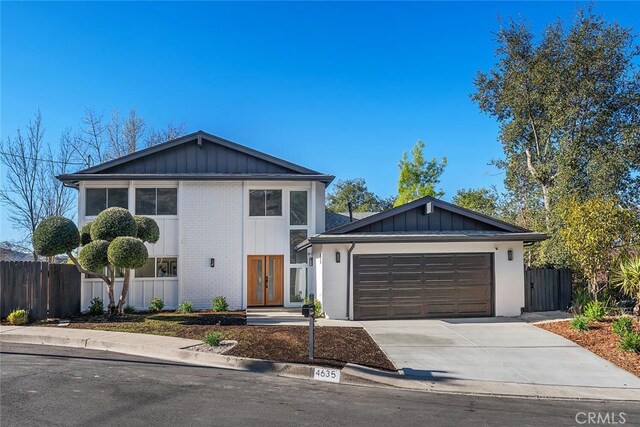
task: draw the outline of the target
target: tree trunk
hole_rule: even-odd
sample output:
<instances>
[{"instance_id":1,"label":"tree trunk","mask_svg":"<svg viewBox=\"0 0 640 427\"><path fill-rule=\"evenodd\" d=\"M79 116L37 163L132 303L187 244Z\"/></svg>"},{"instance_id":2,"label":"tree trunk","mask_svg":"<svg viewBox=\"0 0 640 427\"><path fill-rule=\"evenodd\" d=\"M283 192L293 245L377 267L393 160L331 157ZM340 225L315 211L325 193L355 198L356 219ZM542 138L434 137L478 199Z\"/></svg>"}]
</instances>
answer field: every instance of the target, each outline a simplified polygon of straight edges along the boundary
<instances>
[{"instance_id":1,"label":"tree trunk","mask_svg":"<svg viewBox=\"0 0 640 427\"><path fill-rule=\"evenodd\" d=\"M541 186L543 194L543 199L545 210L545 222L547 227L547 231L551 230L550 229L550 209L551 211L550 202L550 191L549 186L543 184Z\"/></svg>"},{"instance_id":2,"label":"tree trunk","mask_svg":"<svg viewBox=\"0 0 640 427\"><path fill-rule=\"evenodd\" d=\"M109 283L111 284L107 284L109 301L108 308L108 312L110 316L117 314L116 309L114 290L114 286L113 283Z\"/></svg>"},{"instance_id":3,"label":"tree trunk","mask_svg":"<svg viewBox=\"0 0 640 427\"><path fill-rule=\"evenodd\" d=\"M118 305L117 307L117 311L119 315L124 314L124 307L129 288L130 274L130 269L126 268L124 273L123 288L120 296Z\"/></svg>"}]
</instances>

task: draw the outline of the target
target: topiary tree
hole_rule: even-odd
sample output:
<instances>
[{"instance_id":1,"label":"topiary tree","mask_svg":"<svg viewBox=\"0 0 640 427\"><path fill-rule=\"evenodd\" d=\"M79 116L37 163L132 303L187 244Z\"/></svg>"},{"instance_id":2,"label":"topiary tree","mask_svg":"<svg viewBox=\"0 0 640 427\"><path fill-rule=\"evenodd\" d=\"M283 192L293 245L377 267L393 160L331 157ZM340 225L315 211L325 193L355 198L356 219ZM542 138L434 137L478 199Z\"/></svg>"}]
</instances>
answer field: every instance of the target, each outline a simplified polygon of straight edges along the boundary
<instances>
[{"instance_id":1,"label":"topiary tree","mask_svg":"<svg viewBox=\"0 0 640 427\"><path fill-rule=\"evenodd\" d=\"M36 228L33 238L33 248L39 255L52 256L65 253L81 273L93 275L103 280L107 288L109 299L108 311L110 315L123 313L126 299L128 293L131 269L141 268L146 262L149 255L144 242L155 243L159 240L159 227L152 218L131 215L125 208L111 207L99 213L95 220L82 226L81 230L69 219L56 216L45 219ZM117 303L114 294L115 276L116 268L124 269L123 288ZM73 251L82 245L77 258L73 255ZM106 266L107 274L103 271Z\"/></svg>"}]
</instances>

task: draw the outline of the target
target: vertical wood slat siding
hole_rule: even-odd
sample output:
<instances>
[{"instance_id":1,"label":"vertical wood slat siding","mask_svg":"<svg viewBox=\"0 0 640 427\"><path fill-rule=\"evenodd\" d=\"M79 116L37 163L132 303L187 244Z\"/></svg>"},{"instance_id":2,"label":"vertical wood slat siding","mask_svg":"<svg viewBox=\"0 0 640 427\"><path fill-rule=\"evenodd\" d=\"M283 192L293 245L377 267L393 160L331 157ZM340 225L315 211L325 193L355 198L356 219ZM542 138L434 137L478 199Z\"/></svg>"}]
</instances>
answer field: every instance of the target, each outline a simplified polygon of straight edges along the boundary
<instances>
[{"instance_id":1,"label":"vertical wood slat siding","mask_svg":"<svg viewBox=\"0 0 640 427\"><path fill-rule=\"evenodd\" d=\"M80 312L80 288L81 276L74 265L56 264L50 264L42 262L22 262L0 261L0 317L4 318L14 310L18 308L27 309L31 320L41 320L50 317L67 317Z\"/></svg>"},{"instance_id":2,"label":"vertical wood slat siding","mask_svg":"<svg viewBox=\"0 0 640 427\"><path fill-rule=\"evenodd\" d=\"M571 283L572 279L570 269L549 269L527 269L525 272L525 281L524 285L525 299L524 312L564 310L571 306L572 287Z\"/></svg>"}]
</instances>

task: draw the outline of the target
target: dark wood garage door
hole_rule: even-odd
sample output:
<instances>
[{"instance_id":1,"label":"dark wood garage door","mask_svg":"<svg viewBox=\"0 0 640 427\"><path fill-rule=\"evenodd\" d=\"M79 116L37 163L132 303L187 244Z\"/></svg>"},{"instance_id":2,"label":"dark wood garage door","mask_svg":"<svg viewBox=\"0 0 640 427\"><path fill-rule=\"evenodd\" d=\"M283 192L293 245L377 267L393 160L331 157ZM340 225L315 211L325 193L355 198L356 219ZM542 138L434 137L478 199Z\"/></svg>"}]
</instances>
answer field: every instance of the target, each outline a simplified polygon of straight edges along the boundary
<instances>
[{"instance_id":1,"label":"dark wood garage door","mask_svg":"<svg viewBox=\"0 0 640 427\"><path fill-rule=\"evenodd\" d=\"M354 255L354 319L359 320L372 319L470 317L491 316L493 312L493 254L473 254L454 253L450 254L406 254Z\"/></svg>"}]
</instances>

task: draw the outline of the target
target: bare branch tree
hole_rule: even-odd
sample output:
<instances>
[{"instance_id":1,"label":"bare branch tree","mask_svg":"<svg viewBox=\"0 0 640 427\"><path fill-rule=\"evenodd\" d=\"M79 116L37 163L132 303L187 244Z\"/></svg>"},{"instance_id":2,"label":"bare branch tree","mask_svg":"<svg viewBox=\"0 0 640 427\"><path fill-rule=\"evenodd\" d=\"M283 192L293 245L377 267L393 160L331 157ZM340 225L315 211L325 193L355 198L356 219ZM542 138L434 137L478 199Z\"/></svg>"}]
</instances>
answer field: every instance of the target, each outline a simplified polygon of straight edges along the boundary
<instances>
[{"instance_id":1,"label":"bare branch tree","mask_svg":"<svg viewBox=\"0 0 640 427\"><path fill-rule=\"evenodd\" d=\"M147 147L153 146L168 141L178 138L186 133L186 123L182 122L178 124L172 123L174 122L169 122L164 129L157 129L152 127L147 137L146 142Z\"/></svg>"},{"instance_id":2,"label":"bare branch tree","mask_svg":"<svg viewBox=\"0 0 640 427\"><path fill-rule=\"evenodd\" d=\"M101 163L108 160L107 155L108 148L105 139L106 127L103 122L104 118L102 113L97 113L93 108L87 108L84 115L81 120L80 130L72 141L72 150L74 154L74 158L85 163L87 167L92 165Z\"/></svg>"},{"instance_id":3,"label":"bare branch tree","mask_svg":"<svg viewBox=\"0 0 640 427\"><path fill-rule=\"evenodd\" d=\"M135 152L139 148L140 148L146 125L144 119L138 116L135 109L131 109L128 119L124 123L122 134L125 146L127 147L127 153Z\"/></svg>"},{"instance_id":4,"label":"bare branch tree","mask_svg":"<svg viewBox=\"0 0 640 427\"><path fill-rule=\"evenodd\" d=\"M8 137L6 141L0 141L0 160L6 168L6 175L0 193L0 199L8 208L9 213L8 218L14 228L23 231L25 238L30 240L36 227L44 215L44 205L41 198L40 187L43 170L42 166L45 153L44 132L41 115L39 110L27 124L25 134L18 128L16 138ZM38 260L35 252L33 252L34 260Z\"/></svg>"},{"instance_id":5,"label":"bare branch tree","mask_svg":"<svg viewBox=\"0 0 640 427\"><path fill-rule=\"evenodd\" d=\"M53 153L50 147L47 147L47 160L42 162L43 172L41 175L41 182L39 190L43 206L43 217L56 216L65 216L71 211L75 204L75 193L69 189L64 187L63 183L55 177L59 175L69 173L75 168L73 160L73 154L71 130L67 129L62 132L57 150Z\"/></svg>"}]
</instances>

